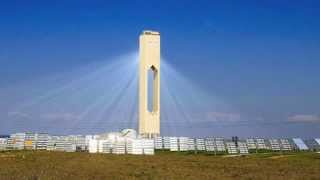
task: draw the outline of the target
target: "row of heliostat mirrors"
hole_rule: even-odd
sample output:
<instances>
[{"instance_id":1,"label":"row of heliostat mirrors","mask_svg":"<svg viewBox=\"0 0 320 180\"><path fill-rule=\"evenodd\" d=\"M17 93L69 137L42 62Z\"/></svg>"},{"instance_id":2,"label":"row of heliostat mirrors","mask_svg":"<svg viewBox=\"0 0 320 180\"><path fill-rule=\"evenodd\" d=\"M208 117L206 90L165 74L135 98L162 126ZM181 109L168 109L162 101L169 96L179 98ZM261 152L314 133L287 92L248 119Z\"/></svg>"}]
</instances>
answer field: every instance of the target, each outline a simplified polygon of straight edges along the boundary
<instances>
[{"instance_id":1,"label":"row of heliostat mirrors","mask_svg":"<svg viewBox=\"0 0 320 180\"><path fill-rule=\"evenodd\" d=\"M156 137L155 140L155 149L166 149L172 151L196 151L219 152L227 152L230 154L248 154L250 150L263 150L282 151L303 150L307 150L312 149L308 147L310 143L308 141L308 146L301 138L285 139L272 139L254 138L250 138L245 140L241 140L236 142L222 138L200 138L178 137ZM320 138L315 138L317 139L312 139L313 144L312 148L314 149L320 150Z\"/></svg>"}]
</instances>

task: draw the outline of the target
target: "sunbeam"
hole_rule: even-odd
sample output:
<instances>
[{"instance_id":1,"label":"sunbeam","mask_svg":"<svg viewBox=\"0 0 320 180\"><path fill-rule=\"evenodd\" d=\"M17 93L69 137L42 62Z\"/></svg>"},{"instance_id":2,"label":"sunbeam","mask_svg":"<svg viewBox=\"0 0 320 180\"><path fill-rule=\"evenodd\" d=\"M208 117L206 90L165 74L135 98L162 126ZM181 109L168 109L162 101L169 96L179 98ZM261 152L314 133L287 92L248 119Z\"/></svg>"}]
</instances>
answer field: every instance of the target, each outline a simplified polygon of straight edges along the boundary
<instances>
[{"instance_id":1,"label":"sunbeam","mask_svg":"<svg viewBox=\"0 0 320 180\"><path fill-rule=\"evenodd\" d=\"M8 117L11 121L11 129L17 131L43 131L52 133L69 134L100 133L108 131L116 131L126 128L138 129L138 53L130 53L107 61L91 64L54 77L42 78L38 82L35 80L28 86L22 87L30 92L27 97L21 98L27 100L12 103L17 104L8 109ZM196 83L192 82L163 58L161 62L161 135L187 135L191 132L198 132L207 127L203 125L208 124L216 123L216 119L213 120L207 115L213 112L224 111L230 109L230 106L222 100L215 96L213 92L208 93L199 88ZM16 85L15 89L20 88Z\"/></svg>"}]
</instances>

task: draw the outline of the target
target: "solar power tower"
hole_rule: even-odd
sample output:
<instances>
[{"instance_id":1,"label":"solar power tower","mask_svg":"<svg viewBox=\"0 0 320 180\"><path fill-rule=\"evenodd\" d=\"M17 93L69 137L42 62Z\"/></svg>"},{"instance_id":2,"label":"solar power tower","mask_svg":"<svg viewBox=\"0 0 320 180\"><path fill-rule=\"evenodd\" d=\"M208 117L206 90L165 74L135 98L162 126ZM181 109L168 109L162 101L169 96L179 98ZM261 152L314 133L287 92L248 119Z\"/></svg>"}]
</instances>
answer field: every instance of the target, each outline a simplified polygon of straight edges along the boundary
<instances>
[{"instance_id":1,"label":"solar power tower","mask_svg":"<svg viewBox=\"0 0 320 180\"><path fill-rule=\"evenodd\" d=\"M150 138L160 136L160 33L153 31L144 31L140 36L139 55L140 53L139 74L139 134L144 137ZM150 82L152 91L148 92L149 88ZM151 77L149 75L150 71L152 73ZM152 95L151 99L147 99ZM148 78L153 78L149 80Z\"/></svg>"}]
</instances>

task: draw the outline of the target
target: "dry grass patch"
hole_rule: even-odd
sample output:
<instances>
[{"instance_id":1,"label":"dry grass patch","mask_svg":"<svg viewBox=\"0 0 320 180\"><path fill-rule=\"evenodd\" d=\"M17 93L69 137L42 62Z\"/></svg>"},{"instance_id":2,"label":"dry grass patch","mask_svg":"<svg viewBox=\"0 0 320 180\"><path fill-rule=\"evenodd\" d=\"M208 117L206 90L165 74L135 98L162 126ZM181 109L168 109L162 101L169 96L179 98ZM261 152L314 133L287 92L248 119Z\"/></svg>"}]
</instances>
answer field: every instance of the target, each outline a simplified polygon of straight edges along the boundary
<instances>
[{"instance_id":1,"label":"dry grass patch","mask_svg":"<svg viewBox=\"0 0 320 180\"><path fill-rule=\"evenodd\" d=\"M320 177L320 154L310 153L263 155L259 155L241 156L225 158L221 156L217 156L202 154L195 155L193 154L162 152L152 156L115 155L107 154L72 153L54 152L49 152L45 151L41 152L25 151L17 152L13 152L0 153L0 157L5 154L6 158L0 158L0 179L183 179L282 179L316 179Z\"/></svg>"}]
</instances>

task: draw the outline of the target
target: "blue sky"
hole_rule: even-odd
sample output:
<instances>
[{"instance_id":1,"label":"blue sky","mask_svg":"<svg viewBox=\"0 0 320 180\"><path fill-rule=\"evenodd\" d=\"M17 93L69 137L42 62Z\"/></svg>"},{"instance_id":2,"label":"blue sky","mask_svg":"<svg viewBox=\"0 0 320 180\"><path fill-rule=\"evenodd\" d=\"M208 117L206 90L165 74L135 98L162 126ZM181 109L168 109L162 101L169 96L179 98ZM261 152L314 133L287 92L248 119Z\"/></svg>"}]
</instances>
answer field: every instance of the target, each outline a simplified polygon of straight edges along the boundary
<instances>
[{"instance_id":1,"label":"blue sky","mask_svg":"<svg viewBox=\"0 0 320 180\"><path fill-rule=\"evenodd\" d=\"M101 1L9 1L0 3L0 89L11 88L36 79L70 71L94 63L98 63L138 49L138 36L143 29L153 29L161 32L161 47L162 56L185 77L194 82L206 93L226 101L233 109L219 111L213 110L207 113L214 118L234 118L230 124L217 127L221 129L207 130L208 134L212 131L229 136L235 128L238 135L270 135L274 133L279 136L319 136L320 122L320 70L320 3L316 1L292 1L287 0L277 1L247 1ZM16 130L14 126L9 126L12 121L7 120L8 106L13 109L16 102L15 97L30 89L24 88L10 94L5 103L0 104L2 116L0 120L5 124L0 130L6 133ZM243 125L243 117L251 120ZM257 129L251 133L242 133L249 130Z\"/></svg>"}]
</instances>

